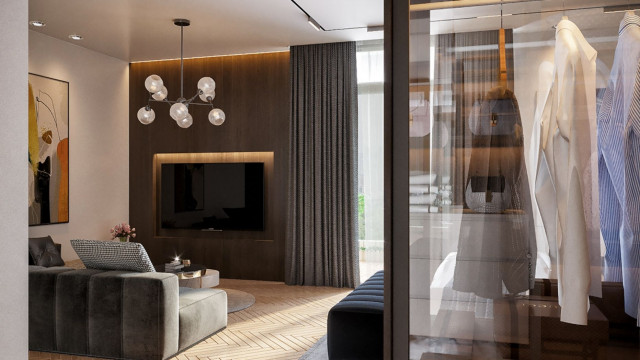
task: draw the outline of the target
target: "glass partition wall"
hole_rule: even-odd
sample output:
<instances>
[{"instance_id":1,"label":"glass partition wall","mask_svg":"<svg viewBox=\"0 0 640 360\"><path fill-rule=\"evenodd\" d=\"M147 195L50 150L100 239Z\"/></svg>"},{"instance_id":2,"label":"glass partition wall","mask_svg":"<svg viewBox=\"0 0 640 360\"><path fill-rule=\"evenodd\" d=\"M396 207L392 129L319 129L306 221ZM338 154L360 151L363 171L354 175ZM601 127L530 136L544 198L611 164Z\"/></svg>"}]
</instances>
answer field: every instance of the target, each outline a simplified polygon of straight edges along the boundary
<instances>
[{"instance_id":1,"label":"glass partition wall","mask_svg":"<svg viewBox=\"0 0 640 360\"><path fill-rule=\"evenodd\" d=\"M440 2L410 1L409 50L409 359L507 359L640 358L638 319L640 284L640 16L640 3L625 1L458 1Z\"/></svg>"}]
</instances>

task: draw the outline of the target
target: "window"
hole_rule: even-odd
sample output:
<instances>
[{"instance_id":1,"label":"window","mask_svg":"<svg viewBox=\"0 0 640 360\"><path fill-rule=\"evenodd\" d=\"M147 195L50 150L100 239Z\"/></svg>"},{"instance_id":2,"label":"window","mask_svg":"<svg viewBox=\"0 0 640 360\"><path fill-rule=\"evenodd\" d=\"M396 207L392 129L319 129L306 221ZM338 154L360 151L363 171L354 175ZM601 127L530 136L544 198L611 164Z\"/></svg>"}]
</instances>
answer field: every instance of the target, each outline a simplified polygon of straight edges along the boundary
<instances>
[{"instance_id":1,"label":"window","mask_svg":"<svg viewBox=\"0 0 640 360\"><path fill-rule=\"evenodd\" d=\"M384 204L384 175L383 88L384 69L383 64L383 43L379 41L358 43L357 56L358 96L358 202L360 265L360 276L362 281L366 280L374 273L383 268Z\"/></svg>"}]
</instances>

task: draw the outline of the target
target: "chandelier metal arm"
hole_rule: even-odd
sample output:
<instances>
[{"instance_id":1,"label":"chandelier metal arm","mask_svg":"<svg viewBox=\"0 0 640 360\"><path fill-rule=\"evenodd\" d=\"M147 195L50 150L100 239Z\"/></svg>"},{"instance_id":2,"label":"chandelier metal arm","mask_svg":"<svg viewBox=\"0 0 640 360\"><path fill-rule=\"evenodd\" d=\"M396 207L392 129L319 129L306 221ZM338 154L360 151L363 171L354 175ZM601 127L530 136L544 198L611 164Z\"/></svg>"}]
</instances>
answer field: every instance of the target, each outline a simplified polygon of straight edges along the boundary
<instances>
[{"instance_id":1,"label":"chandelier metal arm","mask_svg":"<svg viewBox=\"0 0 640 360\"><path fill-rule=\"evenodd\" d=\"M156 100L152 98L151 98L147 101L152 102L167 103L171 105L175 104L176 103L182 103L180 102L182 101L166 100L168 99L160 100ZM213 107L213 104L209 102L210 103L191 102L181 102L186 105L209 106Z\"/></svg>"},{"instance_id":2,"label":"chandelier metal arm","mask_svg":"<svg viewBox=\"0 0 640 360\"><path fill-rule=\"evenodd\" d=\"M199 103L201 102L193 102L196 98L203 94L203 90L198 90L198 91L194 96L187 100L181 98L177 100L173 101L174 100L169 100L166 98L161 100L157 100L155 99L151 96L149 97L147 107L149 106L149 102L153 101L154 102L164 102L169 104L182 103L188 106L191 105L207 106L211 106L213 109L213 105L212 100L207 101L205 104L205 102Z\"/></svg>"},{"instance_id":3,"label":"chandelier metal arm","mask_svg":"<svg viewBox=\"0 0 640 360\"><path fill-rule=\"evenodd\" d=\"M193 101L202 94L203 94L202 90L198 90L198 92L191 98L185 101L184 100L184 104L188 106L188 105L192 104ZM202 103L201 105L204 105L212 103L210 102L206 103ZM193 103L194 105L198 105L200 103Z\"/></svg>"}]
</instances>

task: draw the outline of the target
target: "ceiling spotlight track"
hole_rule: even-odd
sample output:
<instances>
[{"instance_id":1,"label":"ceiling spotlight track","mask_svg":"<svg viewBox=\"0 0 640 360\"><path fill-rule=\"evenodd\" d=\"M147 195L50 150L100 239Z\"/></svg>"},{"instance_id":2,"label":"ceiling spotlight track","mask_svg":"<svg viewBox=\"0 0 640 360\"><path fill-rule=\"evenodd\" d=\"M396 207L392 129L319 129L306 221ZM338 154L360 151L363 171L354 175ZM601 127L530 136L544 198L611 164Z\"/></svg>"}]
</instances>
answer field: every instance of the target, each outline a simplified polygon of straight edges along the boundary
<instances>
[{"instance_id":1,"label":"ceiling spotlight track","mask_svg":"<svg viewBox=\"0 0 640 360\"><path fill-rule=\"evenodd\" d=\"M303 12L307 17L308 22L315 30L320 31L326 31L324 27L323 27L306 11L294 0L290 1Z\"/></svg>"},{"instance_id":2,"label":"ceiling spotlight track","mask_svg":"<svg viewBox=\"0 0 640 360\"><path fill-rule=\"evenodd\" d=\"M317 31L319 31L324 30L320 24L314 19L310 16L308 16L308 23Z\"/></svg>"},{"instance_id":3,"label":"ceiling spotlight track","mask_svg":"<svg viewBox=\"0 0 640 360\"><path fill-rule=\"evenodd\" d=\"M147 77L145 81L145 86L150 95L147 105L138 110L137 117L140 122L145 125L152 123L155 119L155 112L150 106L150 102L164 102L170 104L170 115L181 128L189 128L193 123L193 119L188 110L190 105L210 106L212 109L208 115L209 121L214 125L218 126L223 124L226 117L224 112L220 109L214 107L212 102L215 97L215 91L216 85L214 80L210 77L204 77L199 80L197 85L198 91L194 96L188 99L184 98L183 74L184 68L183 45L183 35L184 27L190 25L190 21L186 19L173 19L174 25L179 26L181 34L180 45L180 96L177 100L173 101L167 99L168 91L160 76L154 74ZM202 102L195 102L198 97Z\"/></svg>"}]
</instances>

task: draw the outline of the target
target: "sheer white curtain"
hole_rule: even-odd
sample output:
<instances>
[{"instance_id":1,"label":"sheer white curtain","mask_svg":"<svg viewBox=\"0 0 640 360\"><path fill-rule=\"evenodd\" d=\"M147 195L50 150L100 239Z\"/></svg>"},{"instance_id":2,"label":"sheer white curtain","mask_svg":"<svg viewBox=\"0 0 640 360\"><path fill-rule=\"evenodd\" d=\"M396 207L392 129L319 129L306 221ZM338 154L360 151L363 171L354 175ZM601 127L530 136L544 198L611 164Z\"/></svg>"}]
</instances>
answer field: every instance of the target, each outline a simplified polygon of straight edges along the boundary
<instances>
[{"instance_id":1,"label":"sheer white curtain","mask_svg":"<svg viewBox=\"0 0 640 360\"><path fill-rule=\"evenodd\" d=\"M383 88L384 70L383 45L382 41L358 43L357 50L358 111L358 172L360 275L363 282L375 272L383 268L383 257L384 205L383 201L384 191L384 169Z\"/></svg>"}]
</instances>

